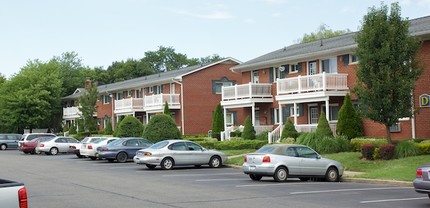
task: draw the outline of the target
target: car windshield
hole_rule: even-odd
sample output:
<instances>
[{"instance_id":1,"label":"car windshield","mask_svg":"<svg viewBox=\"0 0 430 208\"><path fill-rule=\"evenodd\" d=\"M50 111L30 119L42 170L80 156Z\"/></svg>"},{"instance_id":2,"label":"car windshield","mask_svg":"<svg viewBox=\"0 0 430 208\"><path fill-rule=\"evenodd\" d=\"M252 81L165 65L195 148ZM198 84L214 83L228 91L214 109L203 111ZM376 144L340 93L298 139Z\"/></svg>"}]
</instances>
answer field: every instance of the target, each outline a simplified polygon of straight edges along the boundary
<instances>
[{"instance_id":1,"label":"car windshield","mask_svg":"<svg viewBox=\"0 0 430 208\"><path fill-rule=\"evenodd\" d=\"M273 152L276 148L273 146L264 146L257 150L258 153L269 153Z\"/></svg>"},{"instance_id":2,"label":"car windshield","mask_svg":"<svg viewBox=\"0 0 430 208\"><path fill-rule=\"evenodd\" d=\"M167 141L161 141L159 142L158 142L150 146L149 148L154 149L160 149L166 146L169 142Z\"/></svg>"},{"instance_id":3,"label":"car windshield","mask_svg":"<svg viewBox=\"0 0 430 208\"><path fill-rule=\"evenodd\" d=\"M110 146L116 146L123 143L125 140L126 139L118 139L114 141L113 141L108 144Z\"/></svg>"},{"instance_id":4,"label":"car windshield","mask_svg":"<svg viewBox=\"0 0 430 208\"><path fill-rule=\"evenodd\" d=\"M53 140L55 137L42 137L41 139L40 137L38 141L41 142L45 142Z\"/></svg>"}]
</instances>

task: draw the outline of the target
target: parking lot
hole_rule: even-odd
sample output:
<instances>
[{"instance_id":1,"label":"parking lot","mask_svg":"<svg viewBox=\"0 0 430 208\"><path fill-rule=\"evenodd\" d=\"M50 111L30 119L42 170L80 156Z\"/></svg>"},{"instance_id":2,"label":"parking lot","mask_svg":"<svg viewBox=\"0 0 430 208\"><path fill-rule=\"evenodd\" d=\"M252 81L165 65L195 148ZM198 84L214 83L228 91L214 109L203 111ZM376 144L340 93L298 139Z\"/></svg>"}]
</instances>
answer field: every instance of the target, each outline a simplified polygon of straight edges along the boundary
<instances>
[{"instance_id":1,"label":"parking lot","mask_svg":"<svg viewBox=\"0 0 430 208\"><path fill-rule=\"evenodd\" d=\"M293 179L285 183L275 183L272 178L265 178L261 181L253 181L239 169L226 167L215 169L208 168L182 167L167 171L159 169L151 170L133 163L110 163L106 161L93 161L89 159L79 159L74 155L59 155L55 156L39 155L26 155L16 150L0 151L0 178L9 179L24 182L26 186L29 200L29 207L44 207L48 208L67 207L170 207L331 207L429 207L430 199L425 195L415 193L412 187L343 182L338 183L318 182L303 182Z\"/></svg>"}]
</instances>

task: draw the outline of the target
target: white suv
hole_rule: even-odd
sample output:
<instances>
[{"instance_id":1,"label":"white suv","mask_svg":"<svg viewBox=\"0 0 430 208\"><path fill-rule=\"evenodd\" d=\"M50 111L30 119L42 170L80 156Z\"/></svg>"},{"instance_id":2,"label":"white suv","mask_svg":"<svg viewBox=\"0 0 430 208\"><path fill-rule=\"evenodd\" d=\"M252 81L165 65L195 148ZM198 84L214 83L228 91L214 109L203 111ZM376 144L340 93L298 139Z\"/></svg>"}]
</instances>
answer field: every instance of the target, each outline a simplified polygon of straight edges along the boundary
<instances>
[{"instance_id":1,"label":"white suv","mask_svg":"<svg viewBox=\"0 0 430 208\"><path fill-rule=\"evenodd\" d=\"M18 146L19 148L22 144L22 143L33 140L34 139L40 137L54 137L57 135L50 133L27 133L22 135L20 141L18 142Z\"/></svg>"}]
</instances>

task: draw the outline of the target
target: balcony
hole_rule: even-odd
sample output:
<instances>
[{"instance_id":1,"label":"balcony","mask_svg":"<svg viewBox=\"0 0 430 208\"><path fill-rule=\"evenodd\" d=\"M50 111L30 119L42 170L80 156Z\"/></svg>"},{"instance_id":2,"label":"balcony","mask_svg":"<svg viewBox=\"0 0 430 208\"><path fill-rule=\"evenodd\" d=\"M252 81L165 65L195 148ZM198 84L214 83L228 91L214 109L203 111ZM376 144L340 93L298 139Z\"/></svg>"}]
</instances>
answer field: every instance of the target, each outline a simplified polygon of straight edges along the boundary
<instances>
[{"instance_id":1,"label":"balcony","mask_svg":"<svg viewBox=\"0 0 430 208\"><path fill-rule=\"evenodd\" d=\"M222 88L222 98L221 105L226 106L237 105L237 107L243 107L248 105L252 103L260 102L264 102L269 103L273 102L273 96L271 90L272 84L250 83L246 84L225 87Z\"/></svg>"},{"instance_id":2,"label":"balcony","mask_svg":"<svg viewBox=\"0 0 430 208\"><path fill-rule=\"evenodd\" d=\"M321 96L344 96L349 89L347 83L347 74L330 74L323 72L325 73L305 76L301 76L277 80L277 100L288 100L295 99L316 97Z\"/></svg>"},{"instance_id":3,"label":"balcony","mask_svg":"<svg viewBox=\"0 0 430 208\"><path fill-rule=\"evenodd\" d=\"M171 109L180 109L180 95L178 94L155 94L157 95L145 96L144 99L144 109L145 111L156 112L162 112L164 108L164 105L167 101L170 110Z\"/></svg>"},{"instance_id":4,"label":"balcony","mask_svg":"<svg viewBox=\"0 0 430 208\"><path fill-rule=\"evenodd\" d=\"M144 109L144 98L128 98L120 100L115 100L115 105L114 112L115 114L126 113L130 113L138 111L143 111Z\"/></svg>"},{"instance_id":5,"label":"balcony","mask_svg":"<svg viewBox=\"0 0 430 208\"><path fill-rule=\"evenodd\" d=\"M79 110L77 106L73 106L75 107L69 107L63 108L63 119L73 119L80 118L82 113Z\"/></svg>"}]
</instances>

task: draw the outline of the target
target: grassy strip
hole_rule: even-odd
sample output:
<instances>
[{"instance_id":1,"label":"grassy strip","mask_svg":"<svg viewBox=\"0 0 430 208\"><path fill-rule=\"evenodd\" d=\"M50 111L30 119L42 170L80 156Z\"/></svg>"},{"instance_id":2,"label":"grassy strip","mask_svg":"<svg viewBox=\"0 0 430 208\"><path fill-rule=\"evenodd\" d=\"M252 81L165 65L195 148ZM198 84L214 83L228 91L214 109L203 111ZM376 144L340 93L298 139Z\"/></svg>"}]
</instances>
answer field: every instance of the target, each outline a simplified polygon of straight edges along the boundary
<instances>
[{"instance_id":1,"label":"grassy strip","mask_svg":"<svg viewBox=\"0 0 430 208\"><path fill-rule=\"evenodd\" d=\"M253 149L243 149L241 150L222 150L220 151L224 153L228 156L231 156L244 154L252 152L254 152L257 150Z\"/></svg>"}]
</instances>

